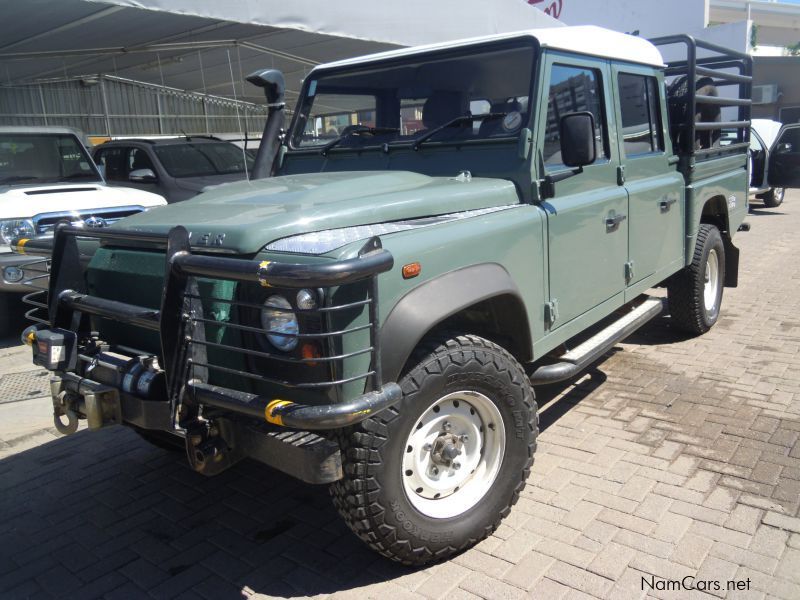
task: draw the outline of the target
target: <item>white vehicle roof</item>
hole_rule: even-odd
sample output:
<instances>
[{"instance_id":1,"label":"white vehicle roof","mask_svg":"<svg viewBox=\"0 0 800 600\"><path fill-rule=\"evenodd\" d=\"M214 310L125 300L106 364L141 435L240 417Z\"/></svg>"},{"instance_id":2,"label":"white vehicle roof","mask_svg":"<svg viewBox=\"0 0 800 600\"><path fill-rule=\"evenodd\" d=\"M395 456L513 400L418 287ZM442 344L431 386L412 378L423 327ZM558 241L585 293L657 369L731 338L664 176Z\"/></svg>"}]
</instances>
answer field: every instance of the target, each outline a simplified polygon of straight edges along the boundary
<instances>
[{"instance_id":1,"label":"white vehicle roof","mask_svg":"<svg viewBox=\"0 0 800 600\"><path fill-rule=\"evenodd\" d=\"M29 126L19 125L17 126L0 126L0 135L5 134L62 134L75 135L85 147L89 147L87 136L80 130L72 127L56 126Z\"/></svg>"},{"instance_id":2,"label":"white vehicle roof","mask_svg":"<svg viewBox=\"0 0 800 600\"><path fill-rule=\"evenodd\" d=\"M540 29L536 29L451 41L384 52L323 64L315 67L314 71L335 67L356 65L394 58L412 56L430 51L447 49L494 41L525 37L535 38L542 47L609 59L624 61L660 67L665 66L660 50L646 39L595 26L574 26Z\"/></svg>"},{"instance_id":3,"label":"white vehicle roof","mask_svg":"<svg viewBox=\"0 0 800 600\"><path fill-rule=\"evenodd\" d=\"M74 134L82 138L84 134L79 130L71 127L51 126L0 126L0 133L13 133L17 134L32 133Z\"/></svg>"}]
</instances>

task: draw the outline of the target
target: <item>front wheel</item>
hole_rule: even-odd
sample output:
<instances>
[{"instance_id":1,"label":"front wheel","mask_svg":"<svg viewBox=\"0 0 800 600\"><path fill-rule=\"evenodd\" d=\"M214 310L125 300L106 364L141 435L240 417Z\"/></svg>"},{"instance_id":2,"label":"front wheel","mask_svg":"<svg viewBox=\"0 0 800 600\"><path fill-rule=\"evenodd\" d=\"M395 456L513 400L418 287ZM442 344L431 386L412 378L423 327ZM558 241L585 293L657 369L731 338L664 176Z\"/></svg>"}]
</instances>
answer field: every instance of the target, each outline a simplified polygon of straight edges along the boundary
<instances>
[{"instance_id":1,"label":"front wheel","mask_svg":"<svg viewBox=\"0 0 800 600\"><path fill-rule=\"evenodd\" d=\"M762 196L765 207L770 208L775 208L781 205L783 202L785 194L785 188L772 188Z\"/></svg>"},{"instance_id":2,"label":"front wheel","mask_svg":"<svg viewBox=\"0 0 800 600\"><path fill-rule=\"evenodd\" d=\"M412 360L415 364L399 382L405 395L399 404L376 415L341 436L344 478L332 485L333 502L352 530L374 550L401 563L413 566L444 559L473 545L493 532L515 503L529 473L535 448L538 420L533 391L524 370L513 357L497 345L474 335L444 336L419 349Z\"/></svg>"},{"instance_id":3,"label":"front wheel","mask_svg":"<svg viewBox=\"0 0 800 600\"><path fill-rule=\"evenodd\" d=\"M718 321L721 306L725 276L725 249L720 232L715 226L708 224L701 224L698 234L692 263L671 278L668 284L668 294L670 315L673 323L680 329L697 336L706 332Z\"/></svg>"}]
</instances>

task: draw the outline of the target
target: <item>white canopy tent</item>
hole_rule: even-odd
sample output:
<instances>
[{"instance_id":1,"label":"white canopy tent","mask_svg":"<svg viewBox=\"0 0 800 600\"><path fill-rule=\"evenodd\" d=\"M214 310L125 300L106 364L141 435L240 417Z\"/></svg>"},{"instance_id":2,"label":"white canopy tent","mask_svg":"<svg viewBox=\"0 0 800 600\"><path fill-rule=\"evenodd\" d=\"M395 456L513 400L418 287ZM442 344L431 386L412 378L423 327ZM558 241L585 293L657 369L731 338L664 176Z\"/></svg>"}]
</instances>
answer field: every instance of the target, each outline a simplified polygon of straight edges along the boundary
<instances>
[{"instance_id":1,"label":"white canopy tent","mask_svg":"<svg viewBox=\"0 0 800 600\"><path fill-rule=\"evenodd\" d=\"M393 48L538 27L561 26L559 22L520 0L404 0L400 2L371 2L367 0L341 0L332 4L309 0L227 0L58 0L0 0L4 20L0 21L0 83L11 86L46 79L107 74L133 80L261 103L265 100L258 89L243 82L245 76L256 69L272 67L282 70L287 80L287 99L291 105L305 75L318 64Z\"/></svg>"},{"instance_id":2,"label":"white canopy tent","mask_svg":"<svg viewBox=\"0 0 800 600\"><path fill-rule=\"evenodd\" d=\"M411 46L512 31L561 25L556 20L521 0L404 0L400 2L360 0L338 0L334 2L321 2L315 0L231 0L222 3L215 0L87 0L94 2L239 22L404 46Z\"/></svg>"}]
</instances>

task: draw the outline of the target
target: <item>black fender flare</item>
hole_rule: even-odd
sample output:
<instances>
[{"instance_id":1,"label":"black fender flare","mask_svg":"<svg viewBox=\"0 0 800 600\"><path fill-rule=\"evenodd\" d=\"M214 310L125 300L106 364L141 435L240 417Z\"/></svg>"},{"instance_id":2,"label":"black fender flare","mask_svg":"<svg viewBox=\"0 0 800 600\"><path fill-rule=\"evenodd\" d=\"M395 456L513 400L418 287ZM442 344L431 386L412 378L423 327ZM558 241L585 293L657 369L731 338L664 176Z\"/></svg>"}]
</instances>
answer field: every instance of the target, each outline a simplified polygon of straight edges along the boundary
<instances>
[{"instance_id":1,"label":"black fender flare","mask_svg":"<svg viewBox=\"0 0 800 600\"><path fill-rule=\"evenodd\" d=\"M448 318L481 302L498 299L509 304L503 316L512 326L509 332L516 340L517 352L513 352L522 362L532 359L532 347L530 329L524 302L518 288L505 268L496 263L481 263L449 272L427 281L405 294L393 308L382 325L380 333L382 375L385 381L396 381L412 352L423 338L436 326Z\"/></svg>"}]
</instances>

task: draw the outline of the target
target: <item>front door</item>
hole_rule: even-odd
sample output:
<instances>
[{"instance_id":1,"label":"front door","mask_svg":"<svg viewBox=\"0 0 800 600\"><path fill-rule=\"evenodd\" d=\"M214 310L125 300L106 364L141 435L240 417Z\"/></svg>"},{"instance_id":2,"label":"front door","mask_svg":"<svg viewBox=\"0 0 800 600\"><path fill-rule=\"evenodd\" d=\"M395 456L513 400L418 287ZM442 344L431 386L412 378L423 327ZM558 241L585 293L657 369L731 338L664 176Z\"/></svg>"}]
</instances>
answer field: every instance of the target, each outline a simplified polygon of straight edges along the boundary
<instances>
[{"instance_id":1,"label":"front door","mask_svg":"<svg viewBox=\"0 0 800 600\"><path fill-rule=\"evenodd\" d=\"M561 163L559 128L560 118L567 113L589 111L594 115L596 125L597 161L583 169L582 173L555 184L555 194L541 205L547 213L549 252L549 273L550 299L557 317L549 323L551 330L560 327L622 292L625 285L625 266L628 244L628 195L618 180L618 150L609 137L609 118L613 126L614 113L610 109L610 67L607 61L577 59L553 52L545 61L544 82L549 88L548 111L540 113L536 129L540 132L537 147L545 174L555 174L568 168Z\"/></svg>"},{"instance_id":2,"label":"front door","mask_svg":"<svg viewBox=\"0 0 800 600\"><path fill-rule=\"evenodd\" d=\"M779 134L770 154L768 170L768 182L771 187L784 188L800 188L800 124L786 125Z\"/></svg>"},{"instance_id":3,"label":"front door","mask_svg":"<svg viewBox=\"0 0 800 600\"><path fill-rule=\"evenodd\" d=\"M624 170L625 186L629 195L629 247L626 274L628 286L632 286L661 271L668 274L683 263L683 226L684 222L683 177L670 163L664 146L667 132L664 126L665 105L660 91L663 87L654 70L645 67L629 66L622 68L614 66L613 75L616 84L616 109L619 151Z\"/></svg>"}]
</instances>

